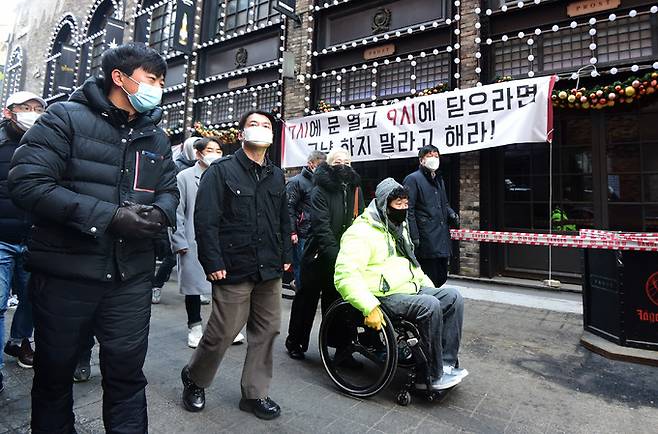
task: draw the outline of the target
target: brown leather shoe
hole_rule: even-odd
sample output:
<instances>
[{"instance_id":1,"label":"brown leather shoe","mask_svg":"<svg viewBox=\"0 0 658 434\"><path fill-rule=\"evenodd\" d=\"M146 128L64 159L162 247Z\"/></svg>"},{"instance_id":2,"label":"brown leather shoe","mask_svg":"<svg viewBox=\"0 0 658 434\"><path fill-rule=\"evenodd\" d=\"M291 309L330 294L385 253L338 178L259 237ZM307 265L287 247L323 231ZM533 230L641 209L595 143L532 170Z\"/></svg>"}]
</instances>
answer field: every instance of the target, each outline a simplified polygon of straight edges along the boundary
<instances>
[{"instance_id":1,"label":"brown leather shoe","mask_svg":"<svg viewBox=\"0 0 658 434\"><path fill-rule=\"evenodd\" d=\"M20 346L12 343L9 340L6 344L4 350L5 354L15 357L19 366L23 368L29 369L33 368L33 364L34 352L28 339L24 338Z\"/></svg>"}]
</instances>

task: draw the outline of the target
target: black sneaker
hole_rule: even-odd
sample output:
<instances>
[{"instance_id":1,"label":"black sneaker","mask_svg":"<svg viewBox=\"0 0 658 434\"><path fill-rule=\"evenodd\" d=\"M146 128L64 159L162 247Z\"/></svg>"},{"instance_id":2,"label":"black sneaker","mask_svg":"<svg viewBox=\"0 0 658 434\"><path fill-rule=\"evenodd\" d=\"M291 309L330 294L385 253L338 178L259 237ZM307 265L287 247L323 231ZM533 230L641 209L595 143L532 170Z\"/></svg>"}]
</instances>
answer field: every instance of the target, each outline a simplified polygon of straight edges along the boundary
<instances>
[{"instance_id":1,"label":"black sneaker","mask_svg":"<svg viewBox=\"0 0 658 434\"><path fill-rule=\"evenodd\" d=\"M3 392L4 388L3 378L3 374L1 372L0 375L0 393Z\"/></svg>"},{"instance_id":2,"label":"black sneaker","mask_svg":"<svg viewBox=\"0 0 658 434\"><path fill-rule=\"evenodd\" d=\"M277 404L268 397L260 399L248 399L242 398L239 403L240 410L253 413L257 417L261 419L268 420L274 419L280 416L281 410L278 404Z\"/></svg>"},{"instance_id":3,"label":"black sneaker","mask_svg":"<svg viewBox=\"0 0 658 434\"><path fill-rule=\"evenodd\" d=\"M189 370L186 365L181 372L181 379L184 387L182 399L184 407L187 411L194 412L198 412L204 409L205 405L205 393L204 389L196 385L189 376Z\"/></svg>"},{"instance_id":4,"label":"black sneaker","mask_svg":"<svg viewBox=\"0 0 658 434\"><path fill-rule=\"evenodd\" d=\"M34 352L31 346L29 339L24 338L20 345L15 344L10 341L7 342L4 348L4 353L10 356L15 357L19 366L23 368L29 369L33 368L33 364Z\"/></svg>"},{"instance_id":5,"label":"black sneaker","mask_svg":"<svg viewBox=\"0 0 658 434\"><path fill-rule=\"evenodd\" d=\"M73 377L73 382L85 382L89 380L90 376L90 361L85 362L79 362L74 372Z\"/></svg>"}]
</instances>

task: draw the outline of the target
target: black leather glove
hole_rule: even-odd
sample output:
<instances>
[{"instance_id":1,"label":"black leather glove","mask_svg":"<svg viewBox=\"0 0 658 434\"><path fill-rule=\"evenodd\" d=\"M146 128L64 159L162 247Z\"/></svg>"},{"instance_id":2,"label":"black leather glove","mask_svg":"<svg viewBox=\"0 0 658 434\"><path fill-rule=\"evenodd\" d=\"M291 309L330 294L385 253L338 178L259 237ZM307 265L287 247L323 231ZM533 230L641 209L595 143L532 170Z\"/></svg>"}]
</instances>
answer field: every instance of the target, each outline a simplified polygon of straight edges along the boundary
<instances>
[{"instance_id":1,"label":"black leather glove","mask_svg":"<svg viewBox=\"0 0 658 434\"><path fill-rule=\"evenodd\" d=\"M459 228L460 224L460 218L458 214L456 212L449 217L449 225L453 228Z\"/></svg>"},{"instance_id":2,"label":"black leather glove","mask_svg":"<svg viewBox=\"0 0 658 434\"><path fill-rule=\"evenodd\" d=\"M143 215L144 213L148 212L148 208L154 208L148 206L136 204L124 204L124 206L118 208L109 226L109 231L118 237L129 238L153 238L161 231L162 225L156 222L149 221L137 212L141 211Z\"/></svg>"},{"instance_id":3,"label":"black leather glove","mask_svg":"<svg viewBox=\"0 0 658 434\"><path fill-rule=\"evenodd\" d=\"M163 212L158 208L154 206L150 206L148 211L141 214L140 215L146 219L151 222L158 223L164 229L167 225L167 221L165 216Z\"/></svg>"},{"instance_id":4,"label":"black leather glove","mask_svg":"<svg viewBox=\"0 0 658 434\"><path fill-rule=\"evenodd\" d=\"M121 206L129 209L139 215L143 217L147 214L153 211L154 207L149 205L139 204L132 202L128 201L124 201Z\"/></svg>"}]
</instances>

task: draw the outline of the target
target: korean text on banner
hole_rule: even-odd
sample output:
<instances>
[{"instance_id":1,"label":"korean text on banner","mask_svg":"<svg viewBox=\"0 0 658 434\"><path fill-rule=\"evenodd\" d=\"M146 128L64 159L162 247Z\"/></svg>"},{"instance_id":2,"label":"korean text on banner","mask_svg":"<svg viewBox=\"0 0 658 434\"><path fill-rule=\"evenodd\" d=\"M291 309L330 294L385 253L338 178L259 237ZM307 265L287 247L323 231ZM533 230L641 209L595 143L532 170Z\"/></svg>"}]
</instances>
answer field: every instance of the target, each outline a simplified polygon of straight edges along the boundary
<instances>
[{"instance_id":1,"label":"korean text on banner","mask_svg":"<svg viewBox=\"0 0 658 434\"><path fill-rule=\"evenodd\" d=\"M286 121L283 136L282 167L296 167L305 165L308 153L314 150L327 152L334 147L343 147L351 152L353 161L363 161L415 157L420 147L430 144L437 146L442 154L450 154L520 143L547 142L552 131L552 106L550 98L555 78L549 76L522 80L517 80L414 98L387 105L350 110L339 110Z\"/></svg>"}]
</instances>

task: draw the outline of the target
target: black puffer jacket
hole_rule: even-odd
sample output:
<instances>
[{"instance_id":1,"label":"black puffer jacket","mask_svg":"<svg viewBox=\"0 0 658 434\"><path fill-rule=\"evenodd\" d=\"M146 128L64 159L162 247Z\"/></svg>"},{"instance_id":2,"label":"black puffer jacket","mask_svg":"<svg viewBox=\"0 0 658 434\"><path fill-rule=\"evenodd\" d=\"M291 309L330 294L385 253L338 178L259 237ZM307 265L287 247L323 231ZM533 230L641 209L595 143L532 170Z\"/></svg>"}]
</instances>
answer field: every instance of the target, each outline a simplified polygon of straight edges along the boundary
<instances>
[{"instance_id":1,"label":"black puffer jacket","mask_svg":"<svg viewBox=\"0 0 658 434\"><path fill-rule=\"evenodd\" d=\"M428 258L449 257L451 253L451 240L449 226L452 221L458 220L458 216L449 204L443 180L439 171L434 178L426 168L422 167L405 178L404 185L409 189L409 200L408 221L411 238L418 247L415 252L418 258Z\"/></svg>"},{"instance_id":2,"label":"black puffer jacket","mask_svg":"<svg viewBox=\"0 0 658 434\"><path fill-rule=\"evenodd\" d=\"M154 265L154 245L151 239L118 239L108 232L108 227L119 204L128 201L144 204L152 204L162 210L170 224L174 224L179 195L176 184L176 172L167 135L157 126L163 112L158 108L129 122L127 113L115 107L104 94L102 79L90 78L66 102L53 104L48 110L24 136L14 157L9 175L9 187L13 200L20 206L33 214L34 221L28 266L33 270L66 278L105 281L120 279L126 280L144 273L152 272Z\"/></svg>"},{"instance_id":3,"label":"black puffer jacket","mask_svg":"<svg viewBox=\"0 0 658 434\"><path fill-rule=\"evenodd\" d=\"M307 238L309 234L311 222L311 192L313 188L313 173L307 167L303 167L302 172L290 179L286 187L288 199L288 209L290 216L292 231L297 234L300 238Z\"/></svg>"},{"instance_id":4,"label":"black puffer jacket","mask_svg":"<svg viewBox=\"0 0 658 434\"><path fill-rule=\"evenodd\" d=\"M283 171L268 160L261 166L249 159L243 149L238 149L235 154L216 160L204 173L200 182L195 205L194 224L200 262L207 274L226 269L226 279L219 284L237 284L251 280L257 281L281 278L284 264L291 264L291 250L290 227Z\"/></svg>"},{"instance_id":5,"label":"black puffer jacket","mask_svg":"<svg viewBox=\"0 0 658 434\"><path fill-rule=\"evenodd\" d=\"M23 133L16 128L11 121L5 120L0 123L0 241L12 244L17 244L26 242L31 224L28 213L17 207L11 200L7 186L7 178L11 160L15 151L18 147L20 139Z\"/></svg>"},{"instance_id":6,"label":"black puffer jacket","mask_svg":"<svg viewBox=\"0 0 658 434\"><path fill-rule=\"evenodd\" d=\"M361 181L359 176L355 171L351 170L344 172L348 175L345 179L340 177L340 166L330 166L326 163L322 163L314 173L314 181L315 185L311 193L311 232L304 250L304 261L309 261L314 258L318 258L329 266L333 267L340 247L340 240L343 234L352 223L355 217L355 193L358 189L357 208L357 215L364 211L364 201L362 192L359 186Z\"/></svg>"}]
</instances>

